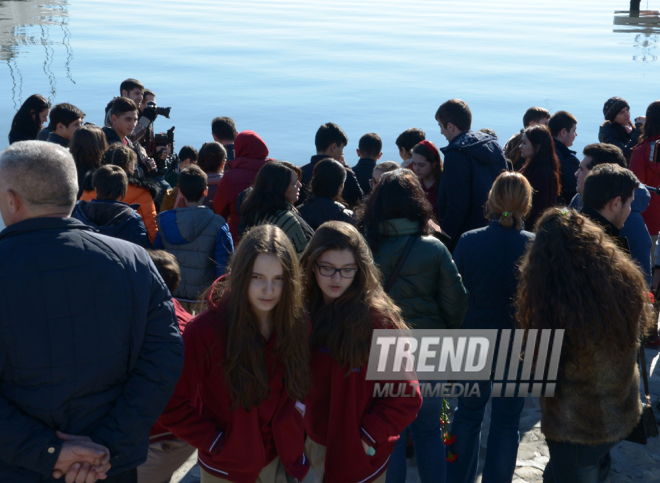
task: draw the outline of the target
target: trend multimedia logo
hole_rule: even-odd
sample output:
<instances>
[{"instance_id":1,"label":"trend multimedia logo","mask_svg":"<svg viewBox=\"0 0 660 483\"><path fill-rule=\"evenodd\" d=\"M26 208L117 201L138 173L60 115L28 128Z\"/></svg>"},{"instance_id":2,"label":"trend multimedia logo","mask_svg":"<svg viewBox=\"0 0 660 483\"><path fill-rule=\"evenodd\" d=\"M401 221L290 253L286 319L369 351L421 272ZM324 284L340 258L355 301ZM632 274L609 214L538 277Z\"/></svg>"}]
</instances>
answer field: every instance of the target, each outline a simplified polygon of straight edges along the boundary
<instances>
[{"instance_id":1,"label":"trend multimedia logo","mask_svg":"<svg viewBox=\"0 0 660 483\"><path fill-rule=\"evenodd\" d=\"M480 387L477 381L487 381L493 377L492 397L554 396L564 333L563 329L525 330L521 329L449 330L408 330L403 332L389 329L380 329L373 332L371 348L366 379L380 381L375 384L373 397L411 397L419 387L423 397L443 396L450 397L480 395ZM428 381L461 381L457 382L432 382Z\"/></svg>"}]
</instances>

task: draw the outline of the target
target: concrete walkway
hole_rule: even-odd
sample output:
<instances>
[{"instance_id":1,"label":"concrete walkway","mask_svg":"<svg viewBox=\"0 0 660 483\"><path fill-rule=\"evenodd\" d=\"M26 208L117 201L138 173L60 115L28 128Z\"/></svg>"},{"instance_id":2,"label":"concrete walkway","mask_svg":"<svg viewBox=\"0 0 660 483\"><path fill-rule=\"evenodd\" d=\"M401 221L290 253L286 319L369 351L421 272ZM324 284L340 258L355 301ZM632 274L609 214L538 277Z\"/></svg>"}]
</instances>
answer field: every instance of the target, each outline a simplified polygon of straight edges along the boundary
<instances>
[{"instance_id":1,"label":"concrete walkway","mask_svg":"<svg viewBox=\"0 0 660 483\"><path fill-rule=\"evenodd\" d=\"M521 441L518 453L517 466L512 483L541 483L543 471L548 461L549 453L540 429L540 414L537 398L527 398L520 421ZM612 469L610 475L610 483L660 483L660 437L650 439L649 445L644 446L623 441L612 450ZM649 382L652 401L655 411L656 417L660 422L660 413L654 405L660 395L660 353L654 349L646 349L647 369L650 376ZM199 483L199 469L196 464L196 453L174 475L171 483ZM484 461L491 409L487 408L482 435L482 446L480 454L480 466L476 483L481 483L481 471ZM407 482L420 483L414 459L408 460L409 466ZM450 401L451 405L455 406L454 401Z\"/></svg>"}]
</instances>

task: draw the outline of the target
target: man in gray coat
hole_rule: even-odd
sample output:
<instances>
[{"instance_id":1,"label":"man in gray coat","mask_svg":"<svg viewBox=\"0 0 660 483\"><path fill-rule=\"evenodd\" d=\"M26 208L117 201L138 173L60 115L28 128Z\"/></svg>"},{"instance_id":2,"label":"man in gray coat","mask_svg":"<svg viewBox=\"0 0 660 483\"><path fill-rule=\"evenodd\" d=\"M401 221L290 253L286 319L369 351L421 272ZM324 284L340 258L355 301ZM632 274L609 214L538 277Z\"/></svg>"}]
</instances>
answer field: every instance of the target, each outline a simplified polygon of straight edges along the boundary
<instances>
[{"instance_id":1,"label":"man in gray coat","mask_svg":"<svg viewBox=\"0 0 660 483\"><path fill-rule=\"evenodd\" d=\"M182 370L183 346L169 292L145 249L125 241L100 235L70 216L78 190L76 168L69 151L57 145L38 141L17 142L0 154L0 213L7 228L0 232L0 482L39 483L66 475L66 481L94 481L107 476L106 482L136 483L136 467L146 460L149 430L167 403Z\"/></svg>"}]
</instances>

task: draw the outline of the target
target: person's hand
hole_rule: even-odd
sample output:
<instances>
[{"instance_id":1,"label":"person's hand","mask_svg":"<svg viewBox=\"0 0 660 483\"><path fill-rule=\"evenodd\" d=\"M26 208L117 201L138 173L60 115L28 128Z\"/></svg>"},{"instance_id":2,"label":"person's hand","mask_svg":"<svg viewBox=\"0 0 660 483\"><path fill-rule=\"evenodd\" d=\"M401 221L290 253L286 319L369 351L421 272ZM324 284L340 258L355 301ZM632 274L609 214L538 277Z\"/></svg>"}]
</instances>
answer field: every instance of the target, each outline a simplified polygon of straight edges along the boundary
<instances>
[{"instance_id":1,"label":"person's hand","mask_svg":"<svg viewBox=\"0 0 660 483\"><path fill-rule=\"evenodd\" d=\"M149 171L155 170L156 168L156 163L154 159L150 157L148 157L144 160L144 164L148 167Z\"/></svg>"},{"instance_id":2,"label":"person's hand","mask_svg":"<svg viewBox=\"0 0 660 483\"><path fill-rule=\"evenodd\" d=\"M63 445L53 470L53 477L58 479L65 475L65 483L93 483L99 479L105 479L110 468L110 452L105 446L94 443L88 436L70 435L57 431L55 436L65 441Z\"/></svg>"},{"instance_id":3,"label":"person's hand","mask_svg":"<svg viewBox=\"0 0 660 483\"><path fill-rule=\"evenodd\" d=\"M346 167L348 167L347 163L346 162L343 153L340 159L340 163Z\"/></svg>"},{"instance_id":4,"label":"person's hand","mask_svg":"<svg viewBox=\"0 0 660 483\"><path fill-rule=\"evenodd\" d=\"M635 121L634 121L636 125L640 124L644 124L646 119L646 117L644 116L637 116L639 117L635 118Z\"/></svg>"},{"instance_id":5,"label":"person's hand","mask_svg":"<svg viewBox=\"0 0 660 483\"><path fill-rule=\"evenodd\" d=\"M633 126L629 125L631 124L626 124L624 127L624 128L629 135L633 130Z\"/></svg>"},{"instance_id":6,"label":"person's hand","mask_svg":"<svg viewBox=\"0 0 660 483\"><path fill-rule=\"evenodd\" d=\"M157 113L156 108L148 105L142 111L143 116L150 120L152 122L154 122L157 116Z\"/></svg>"}]
</instances>

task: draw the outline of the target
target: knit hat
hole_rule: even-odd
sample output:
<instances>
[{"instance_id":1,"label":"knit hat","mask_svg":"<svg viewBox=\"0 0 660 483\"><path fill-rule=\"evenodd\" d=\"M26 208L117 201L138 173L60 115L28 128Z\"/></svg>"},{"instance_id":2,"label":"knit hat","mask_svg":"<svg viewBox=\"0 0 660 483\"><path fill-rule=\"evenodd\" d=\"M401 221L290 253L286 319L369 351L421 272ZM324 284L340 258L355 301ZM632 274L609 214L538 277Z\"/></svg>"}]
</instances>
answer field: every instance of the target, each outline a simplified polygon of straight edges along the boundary
<instances>
[{"instance_id":1,"label":"knit hat","mask_svg":"<svg viewBox=\"0 0 660 483\"><path fill-rule=\"evenodd\" d=\"M604 105L603 111L605 119L613 122L616 117L622 109L626 108L630 108L629 104L622 98L618 97L612 97L606 101Z\"/></svg>"}]
</instances>

